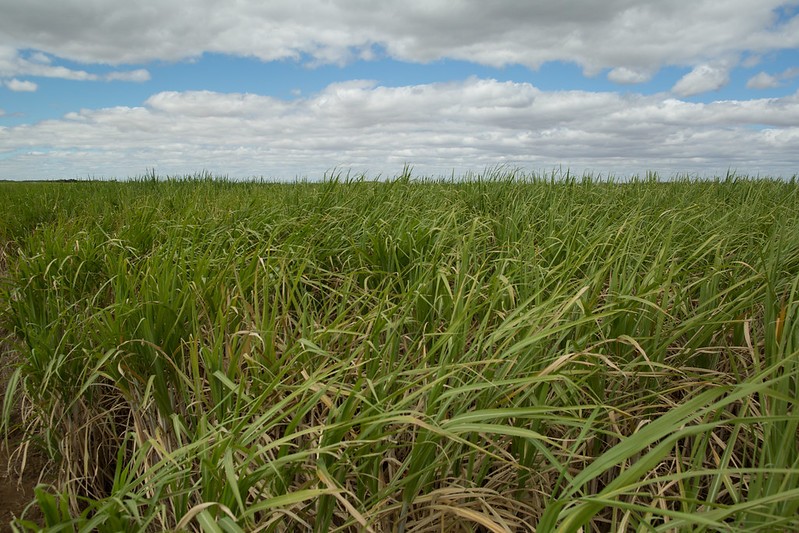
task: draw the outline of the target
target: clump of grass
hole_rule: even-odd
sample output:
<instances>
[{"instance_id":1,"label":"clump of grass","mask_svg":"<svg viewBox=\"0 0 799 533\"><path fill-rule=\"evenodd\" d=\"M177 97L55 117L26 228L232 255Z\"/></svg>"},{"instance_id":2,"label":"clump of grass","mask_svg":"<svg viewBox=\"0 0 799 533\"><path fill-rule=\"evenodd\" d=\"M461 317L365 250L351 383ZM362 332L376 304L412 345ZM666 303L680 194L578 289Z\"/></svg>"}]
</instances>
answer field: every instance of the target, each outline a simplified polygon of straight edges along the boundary
<instances>
[{"instance_id":1,"label":"clump of grass","mask_svg":"<svg viewBox=\"0 0 799 533\"><path fill-rule=\"evenodd\" d=\"M496 171L458 182L412 179L409 174L384 182L335 178L319 183L239 183L202 177L121 183L1 184L25 210L1 221L8 272L2 286L2 321L12 333L22 362L9 382L6 404L21 395L28 446L42 447L59 467L58 486L38 489L36 502L49 526L126 532L150 529L433 531L792 529L798 527L799 478L797 360L799 353L799 189L794 182L737 178L709 181L555 179ZM15 528L35 528L22 518Z\"/></svg>"}]
</instances>

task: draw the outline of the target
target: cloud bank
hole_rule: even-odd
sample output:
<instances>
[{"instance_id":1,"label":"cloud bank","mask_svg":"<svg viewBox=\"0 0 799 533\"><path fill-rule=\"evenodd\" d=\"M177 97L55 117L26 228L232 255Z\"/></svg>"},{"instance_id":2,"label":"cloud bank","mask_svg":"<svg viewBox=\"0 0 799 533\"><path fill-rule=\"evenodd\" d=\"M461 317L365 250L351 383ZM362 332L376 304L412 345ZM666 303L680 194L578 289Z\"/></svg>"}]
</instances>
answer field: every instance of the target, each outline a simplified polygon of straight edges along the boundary
<instances>
[{"instance_id":1,"label":"cloud bank","mask_svg":"<svg viewBox=\"0 0 799 533\"><path fill-rule=\"evenodd\" d=\"M632 87L631 92L544 91L530 84L472 78L458 82L387 87L365 80L334 84L315 94L285 100L262 95L195 91L159 92L136 105L77 110L60 118L31 124L0 127L0 179L137 175L149 167L172 175L204 169L236 176L275 176L319 175L333 166L393 175L407 162L425 174L457 172L505 163L537 171L561 165L600 172L637 173L650 169L671 172L719 173L733 167L751 173L793 176L799 167L799 117L796 93L776 98L695 103L688 99L726 87L737 68L752 68L762 60L799 47L799 0L695 0L628 0L548 2L486 2L482 0L420 0L373 2L358 0L240 0L232 4L209 0L161 0L157 3L124 5L110 0L0 0L0 83L3 91L37 91L35 95L14 95L18 99L43 94L46 77L89 81L148 82L150 65L190 60L206 53L295 61L309 66L386 58L419 63L448 59L496 67L518 64L533 69L553 60L579 65L587 76L605 76L610 82ZM686 72L666 93L645 95L634 92L635 85L651 81L667 65ZM798 74L795 68L773 73L763 70L747 81L749 89L785 88Z\"/></svg>"},{"instance_id":2,"label":"cloud bank","mask_svg":"<svg viewBox=\"0 0 799 533\"><path fill-rule=\"evenodd\" d=\"M183 174L189 169L223 173L235 177L262 176L274 178L317 177L334 166L375 175L395 175L408 162L420 173L431 175L459 173L502 163L531 170L546 170L561 165L577 170L635 174L651 168L666 173L687 172L705 174L724 173L728 167L752 173L792 176L799 167L799 94L777 99L692 103L666 96L621 95L613 92L543 91L529 84L473 78L460 82L385 88L367 80L335 84L308 98L288 100L250 94L230 94L210 92L162 92L149 97L140 107L115 107L69 113L61 119L0 129L0 177L17 179L71 177L128 177L152 168L167 174Z\"/></svg>"},{"instance_id":3,"label":"cloud bank","mask_svg":"<svg viewBox=\"0 0 799 533\"><path fill-rule=\"evenodd\" d=\"M571 0L567 2L486 2L482 0L411 0L404 2L365 2L361 0L242 0L233 4L211 0L164 0L148 4L122 4L114 1L52 0L1 1L0 41L16 50L31 49L86 63L139 64L154 60L179 60L210 52L257 57L266 61L304 58L317 63L344 63L358 57L371 57L382 54L405 61L426 62L444 58L457 59L493 66L518 64L533 68L554 60L577 63L590 75L610 68L610 79L623 84L644 81L663 65L699 66L713 59L735 60L741 53L756 54L799 47L799 18L793 12L797 1L763 0L695 0L610 0L600 3L590 0ZM48 68L35 59L21 60L11 76L34 70L47 73ZM80 70L65 75L81 76Z\"/></svg>"}]
</instances>

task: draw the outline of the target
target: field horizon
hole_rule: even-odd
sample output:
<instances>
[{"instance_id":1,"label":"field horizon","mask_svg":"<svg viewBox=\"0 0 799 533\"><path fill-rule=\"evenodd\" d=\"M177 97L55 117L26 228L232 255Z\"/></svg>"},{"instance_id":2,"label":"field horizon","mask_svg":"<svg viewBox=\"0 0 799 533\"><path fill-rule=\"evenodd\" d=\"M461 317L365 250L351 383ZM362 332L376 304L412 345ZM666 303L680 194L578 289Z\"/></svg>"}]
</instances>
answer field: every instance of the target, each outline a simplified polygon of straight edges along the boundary
<instances>
[{"instance_id":1,"label":"field horizon","mask_svg":"<svg viewBox=\"0 0 799 533\"><path fill-rule=\"evenodd\" d=\"M387 182L403 180L424 183L453 183L473 181L513 181L517 183L567 183L571 181L589 181L593 183L633 183L643 181L674 182L703 182L749 180L766 180L795 181L799 176L796 172L784 175L763 174L759 172L752 174L729 168L721 172L666 172L650 169L639 172L617 173L610 171L575 171L568 167L560 166L547 169L532 170L519 166L500 164L485 167L479 171L470 171L456 173L454 169L450 173L431 175L418 174L411 163L405 163L395 174L374 173L343 167L334 167L315 175L297 175L291 178L267 177L260 175L232 177L227 174L219 174L203 169L192 173L174 174L159 172L154 168L148 168L142 173L124 177L110 176L95 176L49 179L0 179L0 183L85 183L96 182L125 183L145 181L195 182L200 181L228 182L246 184L286 184L335 182L339 183L368 182Z\"/></svg>"}]
</instances>

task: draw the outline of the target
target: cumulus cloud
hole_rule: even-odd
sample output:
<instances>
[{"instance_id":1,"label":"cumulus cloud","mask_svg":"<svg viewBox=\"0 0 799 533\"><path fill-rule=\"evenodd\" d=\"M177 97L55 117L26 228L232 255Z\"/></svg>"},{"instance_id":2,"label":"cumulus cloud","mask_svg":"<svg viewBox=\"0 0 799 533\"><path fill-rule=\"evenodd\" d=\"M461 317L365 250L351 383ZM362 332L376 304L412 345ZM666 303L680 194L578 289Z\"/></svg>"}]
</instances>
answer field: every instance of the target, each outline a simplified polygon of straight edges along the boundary
<instances>
[{"instance_id":1,"label":"cumulus cloud","mask_svg":"<svg viewBox=\"0 0 799 533\"><path fill-rule=\"evenodd\" d=\"M720 89L729 83L729 72L727 68L714 66L704 64L697 66L684 76L672 87L672 91L679 96L685 97L703 93Z\"/></svg>"},{"instance_id":2,"label":"cumulus cloud","mask_svg":"<svg viewBox=\"0 0 799 533\"><path fill-rule=\"evenodd\" d=\"M793 78L799 76L799 68L793 67L775 75L772 75L765 72L761 72L749 79L746 84L747 88L756 89L764 89L780 87L784 82Z\"/></svg>"},{"instance_id":3,"label":"cumulus cloud","mask_svg":"<svg viewBox=\"0 0 799 533\"><path fill-rule=\"evenodd\" d=\"M51 65L48 57L43 54L39 53L31 57L24 57L17 52L14 48L0 45L0 77L9 77L21 75L60 78L78 80L85 80L94 79L95 76L83 70L76 70L61 66L55 66Z\"/></svg>"},{"instance_id":4,"label":"cumulus cloud","mask_svg":"<svg viewBox=\"0 0 799 533\"><path fill-rule=\"evenodd\" d=\"M785 0L730 0L722 3L717 0L609 0L600 4L592 0L573 0L569 2L486 2L482 0L423 0L371 2L356 0L241 0L233 5L212 0L163 0L143 6L139 4L122 5L111 0L87 2L80 0L27 0L23 2L4 2L0 28L0 42L15 43L16 49L32 49L87 63L134 64L155 60L180 60L211 52L257 57L265 60L310 58L313 63L342 63L357 58L384 54L400 60L419 62L450 58L497 66L519 64L534 68L552 59L578 63L590 74L616 68L611 77L629 84L664 65L695 65L717 57L734 57L745 51L752 55L799 46L799 16L777 16Z\"/></svg>"},{"instance_id":5,"label":"cumulus cloud","mask_svg":"<svg viewBox=\"0 0 799 533\"><path fill-rule=\"evenodd\" d=\"M610 81L622 84L633 84L642 83L650 80L652 76L652 72L626 68L627 67L617 67L610 71L607 76Z\"/></svg>"},{"instance_id":6,"label":"cumulus cloud","mask_svg":"<svg viewBox=\"0 0 799 533\"><path fill-rule=\"evenodd\" d=\"M778 78L765 72L761 72L751 78L746 82L746 87L752 89L758 89L775 88L780 86L780 82Z\"/></svg>"},{"instance_id":7,"label":"cumulus cloud","mask_svg":"<svg viewBox=\"0 0 799 533\"><path fill-rule=\"evenodd\" d=\"M79 69L73 69L66 67L52 64L52 59L47 55L41 52L34 53L29 56L24 56L12 47L0 45L0 77L31 76L86 81L94 81L103 79L112 80L137 81L147 81L149 77L149 72L143 69L139 69L131 71L113 71L102 76ZM0 42L2 42L2 35L0 31Z\"/></svg>"},{"instance_id":8,"label":"cumulus cloud","mask_svg":"<svg viewBox=\"0 0 799 533\"><path fill-rule=\"evenodd\" d=\"M799 93L783 98L695 103L669 97L580 91L543 91L530 84L472 78L464 81L387 88L367 80L333 84L310 97L286 100L262 95L202 91L156 93L137 107L116 107L72 112L58 120L0 128L0 177L23 179L92 176L127 177L155 167L159 173L184 174L204 169L236 177L257 176L278 177L317 176L334 167L392 176L409 162L418 173L429 175L456 173L502 164L543 171L560 165L599 172L640 173L650 168L665 173L681 172L720 173L731 167L754 173L791 176L799 165Z\"/></svg>"},{"instance_id":9,"label":"cumulus cloud","mask_svg":"<svg viewBox=\"0 0 799 533\"><path fill-rule=\"evenodd\" d=\"M39 86L35 83L30 81L25 81L14 78L13 79L4 81L3 83L9 90L17 92L35 92Z\"/></svg>"}]
</instances>

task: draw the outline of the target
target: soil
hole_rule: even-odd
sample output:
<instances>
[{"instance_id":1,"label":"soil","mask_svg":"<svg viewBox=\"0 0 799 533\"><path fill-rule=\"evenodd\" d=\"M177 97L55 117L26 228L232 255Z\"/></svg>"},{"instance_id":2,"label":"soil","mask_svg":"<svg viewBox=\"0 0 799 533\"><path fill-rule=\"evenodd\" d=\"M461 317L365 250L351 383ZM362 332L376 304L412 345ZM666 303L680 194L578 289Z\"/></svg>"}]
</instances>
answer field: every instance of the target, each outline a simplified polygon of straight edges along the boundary
<instances>
[{"instance_id":1,"label":"soil","mask_svg":"<svg viewBox=\"0 0 799 533\"><path fill-rule=\"evenodd\" d=\"M11 531L10 522L16 518L20 518L27 505L33 500L34 496L33 488L38 484L39 476L46 464L41 458L32 458L22 475L21 480L18 474L19 461L11 456L3 443L0 447L0 531ZM35 519L39 518L29 511L26 515L26 519ZM14 439L9 439L9 447L13 449L15 445Z\"/></svg>"},{"instance_id":2,"label":"soil","mask_svg":"<svg viewBox=\"0 0 799 533\"><path fill-rule=\"evenodd\" d=\"M19 430L14 430L9 435L7 442L0 436L0 532L11 531L10 523L13 519L21 517L25 509L34 498L34 487L41 482L52 481L45 475L48 469L48 463L44 456L33 451L28 452L24 471L20 471L22 461L19 453L15 453L22 441L22 436ZM0 330L0 406L4 397L8 380L14 368L14 355L10 348L1 340L5 335ZM25 518L41 524L41 515L36 508L25 513ZM19 402L16 402L12 410L11 418L13 426L20 421Z\"/></svg>"}]
</instances>

